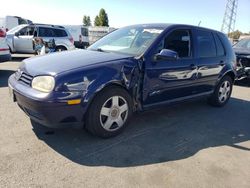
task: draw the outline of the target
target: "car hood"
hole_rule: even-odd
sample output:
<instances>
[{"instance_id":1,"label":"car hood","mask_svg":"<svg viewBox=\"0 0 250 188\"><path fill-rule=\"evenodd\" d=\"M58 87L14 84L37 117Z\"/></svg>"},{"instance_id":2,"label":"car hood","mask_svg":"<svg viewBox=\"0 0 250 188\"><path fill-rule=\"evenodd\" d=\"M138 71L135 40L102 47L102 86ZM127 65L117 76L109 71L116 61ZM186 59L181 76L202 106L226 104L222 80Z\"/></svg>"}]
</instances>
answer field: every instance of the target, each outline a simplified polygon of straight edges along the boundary
<instances>
[{"instance_id":1,"label":"car hood","mask_svg":"<svg viewBox=\"0 0 250 188\"><path fill-rule=\"evenodd\" d=\"M233 47L235 48L233 48L235 53L237 54L235 55L240 55L238 54L243 55L250 55L250 50L245 48Z\"/></svg>"},{"instance_id":2,"label":"car hood","mask_svg":"<svg viewBox=\"0 0 250 188\"><path fill-rule=\"evenodd\" d=\"M24 60L24 64L19 68L21 69L25 69L26 72L33 76L40 75L56 75L60 73L74 69L85 67L96 64L100 64L132 57L131 55L126 55L114 53L102 52L86 50L76 50L72 51L68 51L55 53L42 56L33 57L28 59Z\"/></svg>"}]
</instances>

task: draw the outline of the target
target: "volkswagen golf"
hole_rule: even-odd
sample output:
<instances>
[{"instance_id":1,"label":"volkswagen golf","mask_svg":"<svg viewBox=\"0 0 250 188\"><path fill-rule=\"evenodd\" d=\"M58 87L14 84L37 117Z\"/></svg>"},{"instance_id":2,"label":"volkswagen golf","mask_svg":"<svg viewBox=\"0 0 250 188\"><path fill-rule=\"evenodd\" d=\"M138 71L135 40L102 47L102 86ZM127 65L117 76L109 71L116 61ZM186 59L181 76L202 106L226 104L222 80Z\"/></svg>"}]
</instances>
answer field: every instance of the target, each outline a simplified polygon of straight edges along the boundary
<instances>
[{"instance_id":1,"label":"volkswagen golf","mask_svg":"<svg viewBox=\"0 0 250 188\"><path fill-rule=\"evenodd\" d=\"M9 79L9 88L13 99L26 114L33 120L43 125L51 127L59 127L63 126L70 127L75 124L84 126L90 133L102 137L110 137L119 134L125 127L134 112L148 110L159 106L172 104L202 97L206 97L210 104L219 107L223 106L229 101L236 73L236 58L229 41L223 33L213 30L189 25L171 24L143 24L124 27L109 34L96 42L87 49L70 51L26 59L20 67Z\"/></svg>"}]
</instances>

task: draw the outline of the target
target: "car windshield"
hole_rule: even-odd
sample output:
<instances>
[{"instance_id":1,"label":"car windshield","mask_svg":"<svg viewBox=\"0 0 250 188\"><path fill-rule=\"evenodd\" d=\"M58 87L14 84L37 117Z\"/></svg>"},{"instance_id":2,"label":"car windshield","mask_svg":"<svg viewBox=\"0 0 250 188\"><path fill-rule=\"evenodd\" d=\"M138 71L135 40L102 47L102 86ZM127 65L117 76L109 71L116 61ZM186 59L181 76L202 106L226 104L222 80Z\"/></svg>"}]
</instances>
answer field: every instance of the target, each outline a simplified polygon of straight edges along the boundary
<instances>
[{"instance_id":1,"label":"car windshield","mask_svg":"<svg viewBox=\"0 0 250 188\"><path fill-rule=\"evenodd\" d=\"M125 27L112 32L99 40L93 44L87 49L90 50L94 50L108 52L114 52L132 55L134 56L138 56L144 53L156 38L164 29L165 28L159 27L146 26L140 25L142 26L135 26Z\"/></svg>"},{"instance_id":2,"label":"car windshield","mask_svg":"<svg viewBox=\"0 0 250 188\"><path fill-rule=\"evenodd\" d=\"M248 39L244 39L240 40L237 44L233 45L235 46L233 47L244 48L250 49L250 38Z\"/></svg>"},{"instance_id":3,"label":"car windshield","mask_svg":"<svg viewBox=\"0 0 250 188\"><path fill-rule=\"evenodd\" d=\"M28 25L20 25L18 26L17 26L8 31L7 34L14 34L18 31Z\"/></svg>"}]
</instances>

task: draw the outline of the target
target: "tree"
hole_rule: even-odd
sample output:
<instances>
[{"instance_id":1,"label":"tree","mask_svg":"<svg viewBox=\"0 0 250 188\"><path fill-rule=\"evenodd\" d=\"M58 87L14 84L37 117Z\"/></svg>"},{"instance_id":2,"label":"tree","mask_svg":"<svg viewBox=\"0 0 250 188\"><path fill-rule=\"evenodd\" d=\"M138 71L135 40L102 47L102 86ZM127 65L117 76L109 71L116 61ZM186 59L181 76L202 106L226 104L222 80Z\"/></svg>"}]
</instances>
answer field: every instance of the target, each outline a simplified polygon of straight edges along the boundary
<instances>
[{"instance_id":1,"label":"tree","mask_svg":"<svg viewBox=\"0 0 250 188\"><path fill-rule=\"evenodd\" d=\"M99 16L96 16L94 21L94 25L97 26L101 26L100 23L100 21Z\"/></svg>"},{"instance_id":2,"label":"tree","mask_svg":"<svg viewBox=\"0 0 250 188\"><path fill-rule=\"evenodd\" d=\"M228 34L229 38L235 39L239 39L242 34L242 32L238 30L235 31Z\"/></svg>"},{"instance_id":3,"label":"tree","mask_svg":"<svg viewBox=\"0 0 250 188\"><path fill-rule=\"evenodd\" d=\"M107 26L108 28L109 24L108 16L106 12L103 8L102 8L99 13L99 18L101 26Z\"/></svg>"},{"instance_id":4,"label":"tree","mask_svg":"<svg viewBox=\"0 0 250 188\"><path fill-rule=\"evenodd\" d=\"M90 16L88 16L84 15L83 20L83 25L86 26L91 26L91 21Z\"/></svg>"},{"instance_id":5,"label":"tree","mask_svg":"<svg viewBox=\"0 0 250 188\"><path fill-rule=\"evenodd\" d=\"M99 15L95 17L95 21L94 22L95 26L107 26L108 28L109 24L108 16L106 12L103 8L101 10L100 8Z\"/></svg>"}]
</instances>

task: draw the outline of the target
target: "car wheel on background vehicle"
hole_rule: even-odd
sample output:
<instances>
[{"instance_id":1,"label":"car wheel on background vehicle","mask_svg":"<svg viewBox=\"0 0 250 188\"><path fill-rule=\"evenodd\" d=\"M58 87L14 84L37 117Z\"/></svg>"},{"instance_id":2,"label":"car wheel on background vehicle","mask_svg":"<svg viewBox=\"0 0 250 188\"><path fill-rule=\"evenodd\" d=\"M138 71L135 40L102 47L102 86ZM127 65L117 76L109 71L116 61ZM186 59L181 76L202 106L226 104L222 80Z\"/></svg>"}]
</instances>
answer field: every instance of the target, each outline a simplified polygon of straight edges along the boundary
<instances>
[{"instance_id":1,"label":"car wheel on background vehicle","mask_svg":"<svg viewBox=\"0 0 250 188\"><path fill-rule=\"evenodd\" d=\"M67 49L65 47L61 46L58 46L60 47L56 47L56 52L66 51Z\"/></svg>"},{"instance_id":2,"label":"car wheel on background vehicle","mask_svg":"<svg viewBox=\"0 0 250 188\"><path fill-rule=\"evenodd\" d=\"M95 97L88 111L86 119L86 129L93 134L101 137L106 138L118 135L125 127L132 114L132 100L129 94L124 89L117 87L109 87Z\"/></svg>"},{"instance_id":3,"label":"car wheel on background vehicle","mask_svg":"<svg viewBox=\"0 0 250 188\"><path fill-rule=\"evenodd\" d=\"M213 94L212 95L208 100L210 104L214 106L221 107L225 105L228 101L230 98L232 91L233 80L232 79L230 76L227 75L222 78L222 79L217 85L215 89Z\"/></svg>"}]
</instances>

